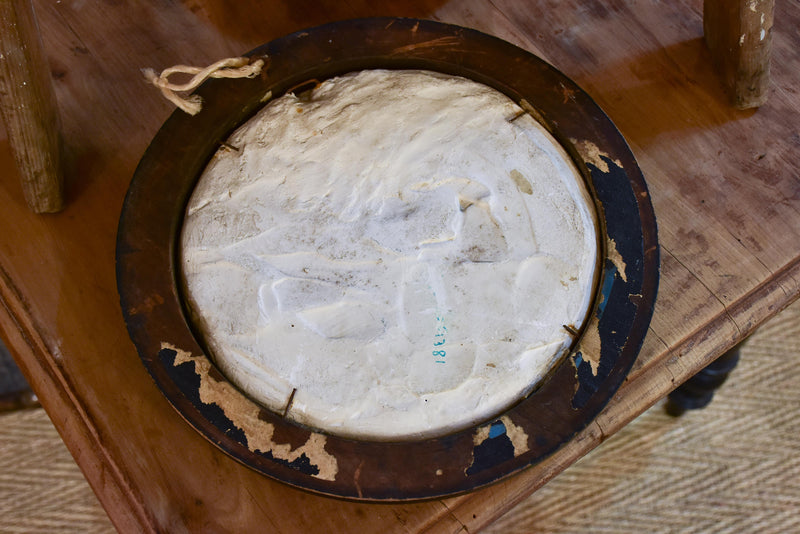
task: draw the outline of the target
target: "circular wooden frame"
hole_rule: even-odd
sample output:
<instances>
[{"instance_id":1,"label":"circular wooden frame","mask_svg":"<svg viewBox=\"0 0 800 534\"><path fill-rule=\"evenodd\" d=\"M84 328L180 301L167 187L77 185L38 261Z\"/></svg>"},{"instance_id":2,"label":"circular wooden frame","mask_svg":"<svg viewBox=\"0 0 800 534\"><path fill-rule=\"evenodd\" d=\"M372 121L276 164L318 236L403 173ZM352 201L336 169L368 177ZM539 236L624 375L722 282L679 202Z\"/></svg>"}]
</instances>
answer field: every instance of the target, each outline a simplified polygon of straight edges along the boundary
<instances>
[{"instance_id":1,"label":"circular wooden frame","mask_svg":"<svg viewBox=\"0 0 800 534\"><path fill-rule=\"evenodd\" d=\"M247 54L250 58L266 57L267 67L257 79L207 81L197 91L205 103L202 112L193 117L176 110L159 131L139 164L126 198L118 230L117 277L122 309L131 337L155 382L178 412L205 437L244 465L294 486L331 496L377 501L414 500L456 494L492 483L548 456L588 424L608 402L633 364L650 322L658 283L658 250L655 219L644 179L624 139L597 105L569 79L532 54L499 39L462 27L411 19L379 18L333 23L279 38ZM304 428L264 408L241 393L217 371L187 321L181 297L176 249L186 203L204 166L228 135L271 99L307 82L368 68L408 68L432 70L473 79L500 90L540 121L563 145L585 177L596 204L601 232L599 274L594 306L571 351L536 390L506 412L476 426L441 437L405 442L359 441Z\"/></svg>"}]
</instances>

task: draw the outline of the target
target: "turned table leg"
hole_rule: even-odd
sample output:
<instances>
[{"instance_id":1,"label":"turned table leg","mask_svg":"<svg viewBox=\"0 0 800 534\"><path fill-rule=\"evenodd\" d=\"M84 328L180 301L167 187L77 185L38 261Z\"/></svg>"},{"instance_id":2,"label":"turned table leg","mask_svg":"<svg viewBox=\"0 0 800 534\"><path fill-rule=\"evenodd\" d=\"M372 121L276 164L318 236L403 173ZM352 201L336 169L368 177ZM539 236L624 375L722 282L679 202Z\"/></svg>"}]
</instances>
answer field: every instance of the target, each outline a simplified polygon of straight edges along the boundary
<instances>
[{"instance_id":1,"label":"turned table leg","mask_svg":"<svg viewBox=\"0 0 800 534\"><path fill-rule=\"evenodd\" d=\"M721 356L672 392L669 396L665 407L668 414L675 416L681 415L688 410L703 408L710 403L717 389L724 383L739 361L741 344L735 347Z\"/></svg>"},{"instance_id":2,"label":"turned table leg","mask_svg":"<svg viewBox=\"0 0 800 534\"><path fill-rule=\"evenodd\" d=\"M22 186L26 201L31 209L38 213L59 211L63 206L62 176L60 165L60 151L59 120L49 66L43 53L41 39L30 0L0 0L0 111L7 133L17 167L22 179Z\"/></svg>"},{"instance_id":3,"label":"turned table leg","mask_svg":"<svg viewBox=\"0 0 800 534\"><path fill-rule=\"evenodd\" d=\"M766 103L770 77L770 58L771 52L774 0L704 0L704 35L713 60L719 72L736 108L743 109L757 107Z\"/></svg>"}]
</instances>

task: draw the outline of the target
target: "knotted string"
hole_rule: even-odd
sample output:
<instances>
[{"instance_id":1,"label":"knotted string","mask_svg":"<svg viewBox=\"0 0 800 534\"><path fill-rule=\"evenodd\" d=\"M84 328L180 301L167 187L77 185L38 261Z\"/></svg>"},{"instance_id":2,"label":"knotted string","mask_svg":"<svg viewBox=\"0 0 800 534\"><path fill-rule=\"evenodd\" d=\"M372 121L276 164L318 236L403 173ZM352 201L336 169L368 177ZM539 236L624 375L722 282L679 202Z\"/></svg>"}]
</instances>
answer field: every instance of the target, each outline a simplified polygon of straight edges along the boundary
<instances>
[{"instance_id":1,"label":"knotted string","mask_svg":"<svg viewBox=\"0 0 800 534\"><path fill-rule=\"evenodd\" d=\"M158 76L153 69L143 69L143 73L148 82L158 87L164 97L190 115L196 115L202 108L202 99L197 95L182 97L175 93L192 91L208 78L252 78L259 75L265 63L261 58L250 64L247 57L237 57L220 60L205 68L181 65L170 67L162 71ZM183 84L177 84L169 82L169 76L180 73L194 75L189 81Z\"/></svg>"}]
</instances>

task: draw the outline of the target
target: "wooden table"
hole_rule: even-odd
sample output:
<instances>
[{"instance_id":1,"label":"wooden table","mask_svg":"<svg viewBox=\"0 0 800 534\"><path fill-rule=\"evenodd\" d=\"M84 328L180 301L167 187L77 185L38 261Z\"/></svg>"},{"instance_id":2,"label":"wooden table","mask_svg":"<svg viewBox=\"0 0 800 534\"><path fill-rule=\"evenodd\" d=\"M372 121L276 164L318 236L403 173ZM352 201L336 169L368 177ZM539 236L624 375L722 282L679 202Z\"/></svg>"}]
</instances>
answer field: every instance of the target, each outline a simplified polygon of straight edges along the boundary
<instances>
[{"instance_id":1,"label":"wooden table","mask_svg":"<svg viewBox=\"0 0 800 534\"><path fill-rule=\"evenodd\" d=\"M702 41L701 1L654 2L465 0L457 1L416 0L379 3L366 1L214 2L200 0L110 2L35 2L62 116L67 158L67 209L56 215L33 215L25 205L6 140L0 137L0 203L0 331L112 520L121 531L419 532L475 532L546 482L795 299L800 293L800 85L800 14L794 2L778 2L775 18L771 90L768 103L758 110L737 111L729 107ZM662 254L661 288L652 324L637 364L614 400L594 423L548 460L494 486L456 498L412 504L370 505L314 496L263 477L230 459L190 428L168 404L145 371L126 332L118 302L114 270L115 232L125 192L139 157L172 109L154 88L143 83L140 67L162 68L178 63L202 65L241 53L288 32L334 20L387 14L431 18L471 27L499 36L542 56L588 91L613 119L629 142L649 183L659 225Z\"/></svg>"}]
</instances>

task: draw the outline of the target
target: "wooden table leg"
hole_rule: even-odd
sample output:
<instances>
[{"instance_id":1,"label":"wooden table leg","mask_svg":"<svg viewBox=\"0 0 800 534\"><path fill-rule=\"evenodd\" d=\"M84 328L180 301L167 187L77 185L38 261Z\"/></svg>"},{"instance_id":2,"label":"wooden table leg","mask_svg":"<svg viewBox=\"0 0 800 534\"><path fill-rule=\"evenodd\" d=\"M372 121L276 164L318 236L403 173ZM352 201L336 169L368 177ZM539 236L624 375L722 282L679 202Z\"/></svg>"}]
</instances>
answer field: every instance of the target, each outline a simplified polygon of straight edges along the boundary
<instances>
[{"instance_id":1,"label":"wooden table leg","mask_svg":"<svg viewBox=\"0 0 800 534\"><path fill-rule=\"evenodd\" d=\"M36 397L2 341L0 339L0 413L8 411L31 407L38 406L38 402Z\"/></svg>"},{"instance_id":2,"label":"wooden table leg","mask_svg":"<svg viewBox=\"0 0 800 534\"><path fill-rule=\"evenodd\" d=\"M741 109L757 107L765 103L767 98L770 76L770 57L771 53L774 0L704 0L704 30L706 42L711 52L712 58L723 79L726 89L730 93L735 107Z\"/></svg>"},{"instance_id":3,"label":"wooden table leg","mask_svg":"<svg viewBox=\"0 0 800 534\"><path fill-rule=\"evenodd\" d=\"M0 0L0 113L4 122L17 167L22 178L23 191L28 205L34 212L41 213L59 211L63 206L63 182L60 164L60 149L59 120L49 66L44 54L36 20L30 0Z\"/></svg>"},{"instance_id":4,"label":"wooden table leg","mask_svg":"<svg viewBox=\"0 0 800 534\"><path fill-rule=\"evenodd\" d=\"M737 364L740 358L740 349L743 343L741 343L721 356L672 392L669 396L665 409L670 415L677 416L681 415L688 410L703 408L710 403L716 391L726 380Z\"/></svg>"}]
</instances>

